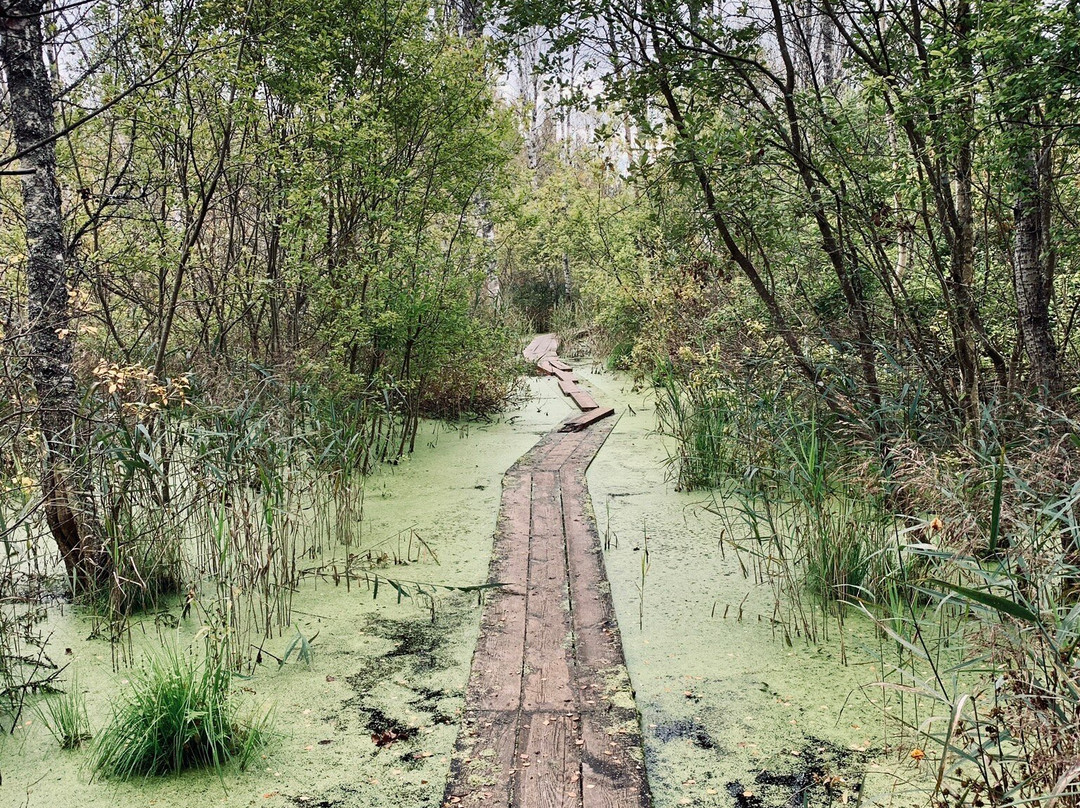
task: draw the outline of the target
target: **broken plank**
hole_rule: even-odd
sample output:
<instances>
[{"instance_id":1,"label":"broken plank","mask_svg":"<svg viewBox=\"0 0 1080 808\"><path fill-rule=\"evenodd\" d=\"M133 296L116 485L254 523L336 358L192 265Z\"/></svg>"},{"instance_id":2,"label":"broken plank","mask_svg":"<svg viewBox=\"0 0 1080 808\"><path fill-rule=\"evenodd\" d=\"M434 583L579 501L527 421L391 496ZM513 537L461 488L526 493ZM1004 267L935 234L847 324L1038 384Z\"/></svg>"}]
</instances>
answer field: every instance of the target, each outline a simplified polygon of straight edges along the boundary
<instances>
[{"instance_id":1,"label":"broken plank","mask_svg":"<svg viewBox=\"0 0 1080 808\"><path fill-rule=\"evenodd\" d=\"M608 407L600 408L598 407L579 416L563 424L560 428L560 432L577 432L585 429L596 422L613 415L615 411L613 407Z\"/></svg>"}]
</instances>

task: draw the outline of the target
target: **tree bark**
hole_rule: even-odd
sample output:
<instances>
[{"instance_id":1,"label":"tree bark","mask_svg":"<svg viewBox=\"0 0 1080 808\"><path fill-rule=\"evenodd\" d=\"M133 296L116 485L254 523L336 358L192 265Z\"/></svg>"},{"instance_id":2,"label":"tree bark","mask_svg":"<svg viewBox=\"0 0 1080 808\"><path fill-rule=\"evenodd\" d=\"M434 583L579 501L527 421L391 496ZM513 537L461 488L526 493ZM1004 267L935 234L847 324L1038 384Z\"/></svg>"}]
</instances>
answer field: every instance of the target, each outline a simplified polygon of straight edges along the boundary
<instances>
[{"instance_id":1,"label":"tree bark","mask_svg":"<svg viewBox=\"0 0 1080 808\"><path fill-rule=\"evenodd\" d=\"M1014 229L1013 260L1013 280L1021 339L1030 363L1033 380L1043 401L1050 401L1061 392L1061 378L1057 348L1052 332L1049 312L1052 286L1048 270L1048 251L1044 197L1048 192L1039 161L1049 159L1048 150L1019 146L1015 158L1017 191L1013 207Z\"/></svg>"},{"instance_id":2,"label":"tree bark","mask_svg":"<svg viewBox=\"0 0 1080 808\"><path fill-rule=\"evenodd\" d=\"M29 337L31 352L30 370L38 399L37 421L43 441L42 494L47 523L60 551L75 595L97 590L111 578L112 566L96 525L83 457L79 450L78 396L71 368L73 352L67 271L54 140L55 126L51 84L43 57L42 0L13 0L0 15L0 57L6 74L16 149L22 156L22 196L26 233Z\"/></svg>"},{"instance_id":3,"label":"tree bark","mask_svg":"<svg viewBox=\"0 0 1080 808\"><path fill-rule=\"evenodd\" d=\"M950 251L950 278L955 306L955 348L962 380L961 405L965 413L967 426L973 429L979 423L981 411L980 370L975 334L975 325L978 315L972 292L974 284L975 238L973 203L973 174L974 156L975 106L974 91L968 91L956 111L969 135L961 139L955 158L954 195L952 202L954 236ZM970 43L973 15L969 1L963 0L957 4L955 28L957 39L958 67L965 83L974 86L974 69Z\"/></svg>"}]
</instances>

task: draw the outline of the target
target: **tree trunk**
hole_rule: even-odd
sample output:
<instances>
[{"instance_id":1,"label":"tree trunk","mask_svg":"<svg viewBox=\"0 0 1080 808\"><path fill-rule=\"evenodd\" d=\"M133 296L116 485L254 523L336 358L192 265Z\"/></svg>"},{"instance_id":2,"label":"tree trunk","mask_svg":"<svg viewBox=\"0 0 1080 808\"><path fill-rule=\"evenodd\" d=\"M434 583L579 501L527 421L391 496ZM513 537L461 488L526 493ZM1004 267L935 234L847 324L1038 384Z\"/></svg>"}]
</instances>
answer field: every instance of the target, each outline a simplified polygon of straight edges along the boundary
<instances>
[{"instance_id":1,"label":"tree trunk","mask_svg":"<svg viewBox=\"0 0 1080 808\"><path fill-rule=\"evenodd\" d=\"M1048 192L1039 163L1049 159L1048 150L1019 146L1015 161L1017 190L1014 207L1013 281L1021 339L1031 366L1033 380L1043 401L1049 401L1061 392L1061 378L1056 345L1052 333L1049 311L1052 287L1049 276L1047 261L1050 252L1046 243L1044 197Z\"/></svg>"},{"instance_id":2,"label":"tree trunk","mask_svg":"<svg viewBox=\"0 0 1080 808\"><path fill-rule=\"evenodd\" d=\"M41 27L43 0L13 0L0 17L0 59L6 72L16 151L21 154L22 192L26 232L29 336L32 355L30 368L38 399L38 424L43 440L42 492L47 523L60 550L74 594L86 593L102 587L111 576L112 564L101 540L86 484L88 477L78 445L78 397L71 367L73 353L68 285L59 190L56 178L55 128L51 85L44 61Z\"/></svg>"},{"instance_id":3,"label":"tree trunk","mask_svg":"<svg viewBox=\"0 0 1080 808\"><path fill-rule=\"evenodd\" d=\"M975 256L975 235L973 203L974 134L975 126L975 99L972 91L965 93L957 109L968 135L960 140L955 160L954 196L952 200L954 238L950 252L950 271L955 313L955 346L962 382L960 401L968 428L973 430L981 419L980 370L975 330L978 314L973 296ZM956 18L957 54L958 67L966 83L974 86L974 69L970 41L974 22L970 2L963 0L957 6Z\"/></svg>"},{"instance_id":4,"label":"tree trunk","mask_svg":"<svg viewBox=\"0 0 1080 808\"><path fill-rule=\"evenodd\" d=\"M975 327L978 316L973 296L975 259L975 238L972 187L973 146L969 139L960 146L956 165L953 207L955 211L955 235L950 253L950 283L955 309L955 347L962 383L960 402L967 426L973 430L979 423L981 412L980 372ZM965 107L964 115L970 114L970 107Z\"/></svg>"}]
</instances>

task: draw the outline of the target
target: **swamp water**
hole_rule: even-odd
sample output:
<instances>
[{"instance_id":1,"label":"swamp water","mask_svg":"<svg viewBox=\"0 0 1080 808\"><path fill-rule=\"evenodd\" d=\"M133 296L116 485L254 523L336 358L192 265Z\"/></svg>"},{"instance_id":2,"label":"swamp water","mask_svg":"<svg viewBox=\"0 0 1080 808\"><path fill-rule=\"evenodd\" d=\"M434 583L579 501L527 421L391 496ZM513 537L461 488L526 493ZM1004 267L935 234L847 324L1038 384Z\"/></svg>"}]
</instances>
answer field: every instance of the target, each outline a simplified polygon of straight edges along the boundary
<instances>
[{"instance_id":1,"label":"swamp water","mask_svg":"<svg viewBox=\"0 0 1080 808\"><path fill-rule=\"evenodd\" d=\"M881 689L869 685L882 679L879 657L882 648L873 626L850 610L843 629L832 626L829 640L813 646L796 637L789 647L782 630L773 624L774 600L771 586L747 579L732 547L720 548L721 520L705 508L717 506L705 492L679 493L667 477L664 441L656 435L652 396L635 392L622 375L576 369L599 393L600 400L615 405L621 419L587 474L600 534L607 544L605 563L642 722L650 782L655 806L789 806L842 804L923 805L930 764L884 752L897 733ZM845 640L847 665L842 664L841 634Z\"/></svg>"},{"instance_id":2,"label":"swamp water","mask_svg":"<svg viewBox=\"0 0 1080 808\"><path fill-rule=\"evenodd\" d=\"M870 777L856 788L886 742L878 692L859 688L879 678L872 651L873 633L862 626L868 650L848 647L850 667L841 666L837 648L786 644L771 628L772 592L744 579L737 561L717 548L717 519L703 510L701 495L678 494L665 478L663 442L655 435L652 405L619 375L578 371L623 415L588 473L600 533L612 542L605 558L630 672L643 718L648 767L655 805L766 806L921 802L895 776ZM294 628L312 641L310 665L293 659L281 669L269 654L281 657L296 636L292 628L265 644L268 655L251 678L235 681L247 706L273 709L275 736L246 773L231 768L121 783L91 778L87 750L62 752L31 709L11 736L0 739L0 806L268 806L439 806L479 623L475 594L440 594L432 617L427 602L401 601L386 587L377 600L363 583L347 588L322 580L306 582L293 597ZM503 472L571 409L551 380L529 379L529 400L493 423L453 429L427 424L410 460L378 471L366 484L363 545L413 531L432 547L440 560L381 569L387 577L459 585L479 584L486 578ZM53 659L77 675L95 729L101 728L126 674L112 672L109 642L89 638L90 622L55 607L44 629ZM136 655L165 641L189 643L200 628L193 619L167 630L151 615L133 626ZM915 763L891 767L902 778L923 779ZM647 536L650 564L642 582L642 560Z\"/></svg>"},{"instance_id":3,"label":"swamp water","mask_svg":"<svg viewBox=\"0 0 1080 808\"><path fill-rule=\"evenodd\" d=\"M271 709L274 717L271 742L245 773L227 766L220 777L211 770L119 783L90 776L88 748L63 752L30 708L11 736L0 736L0 808L34 808L166 806L180 808L211 806L438 806L441 802L480 615L475 594L438 592L433 616L427 600L399 599L391 587L383 585L376 600L366 584L307 580L292 597L293 628L265 643L264 661L251 678L233 680L245 707ZM374 570L386 578L455 585L480 584L486 580L504 471L570 411L553 383L530 378L525 403L490 422L455 426L423 424L415 453L397 466L384 466L366 481L362 544L351 549L361 553L377 541L386 553L405 553L412 530L438 555L438 565L424 554L420 563ZM69 665L59 680L63 688L75 672L95 731L100 730L127 677L125 669L113 674L110 642L91 638L91 622L56 606L41 629L54 662ZM133 621L134 658L166 641L185 647L201 629L196 619L181 620L179 629L168 629L153 614ZM295 652L281 669L270 654L282 658L298 631L311 641L311 665L298 661Z\"/></svg>"}]
</instances>

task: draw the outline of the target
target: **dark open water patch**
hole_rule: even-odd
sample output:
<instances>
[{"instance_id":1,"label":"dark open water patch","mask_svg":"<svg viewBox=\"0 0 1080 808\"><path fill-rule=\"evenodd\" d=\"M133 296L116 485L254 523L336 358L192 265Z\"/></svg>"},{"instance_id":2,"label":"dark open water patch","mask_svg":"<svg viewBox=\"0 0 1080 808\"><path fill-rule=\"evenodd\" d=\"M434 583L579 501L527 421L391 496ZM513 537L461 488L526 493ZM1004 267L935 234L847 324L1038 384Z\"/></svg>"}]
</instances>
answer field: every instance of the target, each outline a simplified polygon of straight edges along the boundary
<instances>
[{"instance_id":1,"label":"dark open water patch","mask_svg":"<svg viewBox=\"0 0 1080 808\"><path fill-rule=\"evenodd\" d=\"M656 725L651 731L653 735L665 743L677 740L688 740L699 748L709 750L717 748L715 742L704 725L693 719L677 719Z\"/></svg>"},{"instance_id":2,"label":"dark open water patch","mask_svg":"<svg viewBox=\"0 0 1080 808\"><path fill-rule=\"evenodd\" d=\"M766 769L758 772L749 784L737 780L726 783L726 789L737 808L760 808L783 805L787 808L821 808L825 806L840 805L858 793L862 786L862 774L871 758L869 753L845 749L814 738L807 738L805 747L796 755L791 755L791 765L773 770Z\"/></svg>"},{"instance_id":3,"label":"dark open water patch","mask_svg":"<svg viewBox=\"0 0 1080 808\"><path fill-rule=\"evenodd\" d=\"M336 798L332 799L323 797L312 797L304 795L298 795L296 796L288 796L287 799L294 804L306 808L335 808L343 804L341 800Z\"/></svg>"},{"instance_id":4,"label":"dark open water patch","mask_svg":"<svg viewBox=\"0 0 1080 808\"><path fill-rule=\"evenodd\" d=\"M425 749L422 728L436 724L452 724L458 720L457 709L460 693L448 692L434 685L432 676L455 664L451 643L457 641L463 621L469 616L466 609L442 608L434 621L418 614L414 619L397 619L374 615L357 628L358 633L388 641L388 650L365 660L349 675L342 677L352 692L332 715L323 716L341 730L360 726L370 737L370 754L382 761L381 765L407 772L431 766L430 753ZM364 808L384 804L385 795L376 779L368 782L371 772L365 770L360 758L354 783L337 785L323 792L288 796L290 803L303 808ZM437 808L441 803L441 789L401 780L397 804L411 808ZM397 699L386 699L386 684L392 685Z\"/></svg>"},{"instance_id":5,"label":"dark open water patch","mask_svg":"<svg viewBox=\"0 0 1080 808\"><path fill-rule=\"evenodd\" d=\"M381 682L405 679L417 692L424 692L420 682L414 684L412 680L448 668L452 661L447 658L446 647L450 637L456 633L462 617L445 610L434 623L424 618L411 619L396 619L373 617L360 629L362 633L392 642L394 646L381 655L372 659L359 671L347 677L347 681L357 695L345 704L350 704L358 698L362 699Z\"/></svg>"},{"instance_id":6,"label":"dark open water patch","mask_svg":"<svg viewBox=\"0 0 1080 808\"><path fill-rule=\"evenodd\" d=\"M375 745L387 751L392 749L398 752L404 762L412 762L412 745L404 742L413 739L422 724L448 724L456 721L456 716L442 707L451 694L428 685L430 675L449 667L453 662L449 655L448 644L456 634L464 615L450 610L442 610L435 622L419 617L415 619L393 619L374 615L362 626L363 633L390 641L393 646L381 655L371 659L357 672L345 678L354 694L342 703L342 716L352 716L363 722ZM392 705L383 702L374 695L379 685L387 682L394 683L413 694ZM397 714L405 710L414 715L408 720Z\"/></svg>"}]
</instances>

